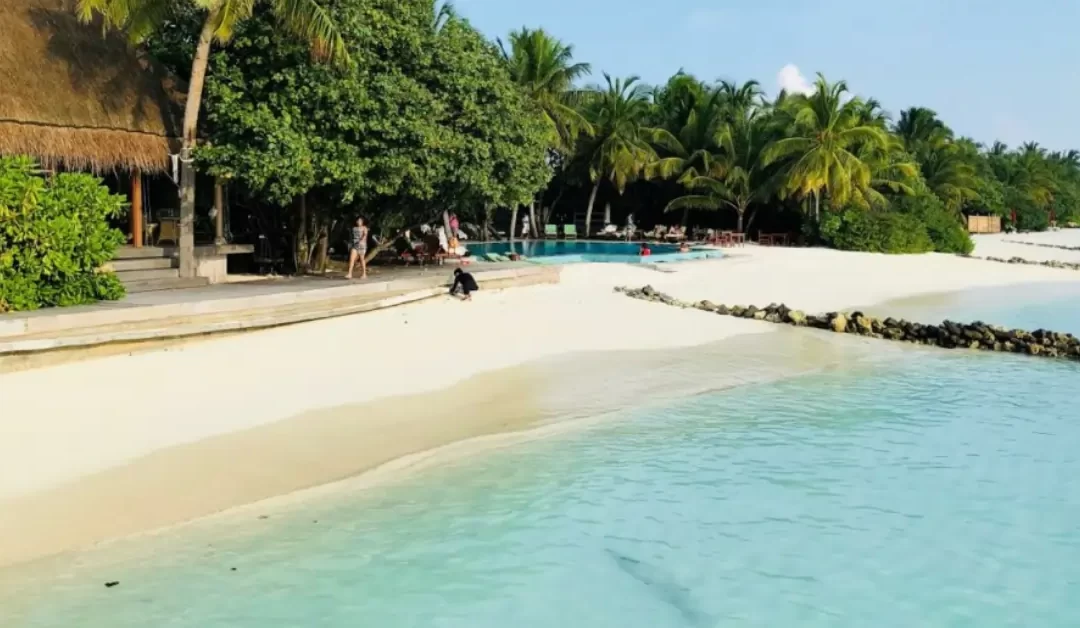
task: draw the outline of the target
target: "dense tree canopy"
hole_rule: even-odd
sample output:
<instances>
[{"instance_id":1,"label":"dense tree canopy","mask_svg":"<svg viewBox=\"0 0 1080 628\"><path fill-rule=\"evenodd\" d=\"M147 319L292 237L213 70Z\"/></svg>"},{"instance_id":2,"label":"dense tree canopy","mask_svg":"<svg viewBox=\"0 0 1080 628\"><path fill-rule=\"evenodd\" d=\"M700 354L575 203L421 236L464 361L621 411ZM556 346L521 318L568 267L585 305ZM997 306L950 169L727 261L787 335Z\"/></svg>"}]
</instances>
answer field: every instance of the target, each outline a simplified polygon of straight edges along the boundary
<instances>
[{"instance_id":1,"label":"dense tree canopy","mask_svg":"<svg viewBox=\"0 0 1080 628\"><path fill-rule=\"evenodd\" d=\"M594 231L594 209L599 203L645 223L678 222L723 228L800 231L812 240L841 247L900 251L939 250L964 252L971 247L963 226L963 214L999 214L1012 228L1033 229L1080 220L1080 152L1050 152L1032 143L1013 150L1000 144L985 146L956 135L932 109L911 106L894 119L877 100L852 94L845 83L819 77L811 93L766 95L757 82L705 81L681 71L659 86L604 74L602 85L585 84L592 67L574 57L573 46L540 29L522 28L492 43L451 10L428 0L320 0L349 64L319 64L307 39L281 38L281 21L269 12L236 23L230 46L217 50L210 65L204 146L197 156L204 171L231 181L265 203L307 209L296 229L327 232L327 225L361 213L374 220L376 233L391 234L452 210L475 222L516 222L519 208L528 208L535 229L552 215ZM200 22L175 11L151 42L153 51L175 64L191 57ZM664 211L682 211L681 219Z\"/></svg>"},{"instance_id":2,"label":"dense tree canopy","mask_svg":"<svg viewBox=\"0 0 1080 628\"><path fill-rule=\"evenodd\" d=\"M312 217L341 218L359 213L378 219L376 229L387 235L429 221L445 208L465 214L528 202L551 178L545 154L550 139L548 121L508 75L495 48L469 25L451 14L437 13L431 0L334 0L326 4L354 61L345 69L312 63L306 46L274 36L272 17L255 17L238 31L230 47L216 52L208 86L208 143L199 153L200 162L212 175L240 182L253 193L273 203L286 204L301 196L317 200Z\"/></svg>"}]
</instances>

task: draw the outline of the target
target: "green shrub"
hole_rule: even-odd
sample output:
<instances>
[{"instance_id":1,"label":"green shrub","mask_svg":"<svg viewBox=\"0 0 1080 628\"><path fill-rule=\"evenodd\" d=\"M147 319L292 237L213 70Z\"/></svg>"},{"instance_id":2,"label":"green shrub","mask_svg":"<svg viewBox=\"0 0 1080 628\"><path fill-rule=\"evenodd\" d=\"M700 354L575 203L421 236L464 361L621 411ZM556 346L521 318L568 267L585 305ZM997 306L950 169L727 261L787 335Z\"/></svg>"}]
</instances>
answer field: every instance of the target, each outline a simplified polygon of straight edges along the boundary
<instances>
[{"instance_id":1,"label":"green shrub","mask_svg":"<svg viewBox=\"0 0 1080 628\"><path fill-rule=\"evenodd\" d=\"M931 192L909 196L900 196L893 199L890 206L893 210L910 216L923 225L937 252L967 255L974 251L974 244L960 215L948 210L940 199Z\"/></svg>"},{"instance_id":2,"label":"green shrub","mask_svg":"<svg viewBox=\"0 0 1080 628\"><path fill-rule=\"evenodd\" d=\"M934 250L934 245L929 236L925 227L911 215L888 211L870 211L857 208L849 208L837 213L830 213L823 216L820 231L821 240L831 247L842 250L898 254L930 252Z\"/></svg>"},{"instance_id":3,"label":"green shrub","mask_svg":"<svg viewBox=\"0 0 1080 628\"><path fill-rule=\"evenodd\" d=\"M48 178L38 175L36 163L26 158L0 157L0 310L27 310L51 306L67 306L121 298L125 291L115 275L96 270L110 260L125 238L121 232L109 226L108 220L123 213L124 198L110 193L100 180L87 174L64 173Z\"/></svg>"}]
</instances>

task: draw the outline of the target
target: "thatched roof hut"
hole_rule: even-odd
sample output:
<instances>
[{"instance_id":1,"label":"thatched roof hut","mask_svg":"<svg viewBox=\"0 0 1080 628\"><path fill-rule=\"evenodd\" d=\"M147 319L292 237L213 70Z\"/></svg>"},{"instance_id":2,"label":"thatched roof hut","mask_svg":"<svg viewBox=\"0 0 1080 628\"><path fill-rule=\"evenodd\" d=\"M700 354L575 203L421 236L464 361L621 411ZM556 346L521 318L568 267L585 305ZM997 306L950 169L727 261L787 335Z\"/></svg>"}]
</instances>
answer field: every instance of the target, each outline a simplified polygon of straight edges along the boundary
<instances>
[{"instance_id":1,"label":"thatched roof hut","mask_svg":"<svg viewBox=\"0 0 1080 628\"><path fill-rule=\"evenodd\" d=\"M73 0L0 0L0 154L25 154L38 158L44 165L96 171L139 169L155 173L168 168L170 152L178 152L178 97L165 86L167 78L127 44L122 34L105 34L100 27L79 23L73 10Z\"/></svg>"}]
</instances>

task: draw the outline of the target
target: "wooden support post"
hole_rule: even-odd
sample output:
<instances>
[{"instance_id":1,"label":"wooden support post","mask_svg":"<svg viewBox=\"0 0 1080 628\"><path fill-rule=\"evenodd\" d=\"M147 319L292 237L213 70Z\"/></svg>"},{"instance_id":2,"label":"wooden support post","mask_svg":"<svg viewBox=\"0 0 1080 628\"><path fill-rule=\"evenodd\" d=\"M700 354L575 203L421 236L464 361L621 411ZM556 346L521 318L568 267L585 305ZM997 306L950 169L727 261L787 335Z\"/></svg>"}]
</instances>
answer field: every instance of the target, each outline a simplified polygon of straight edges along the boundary
<instances>
[{"instance_id":1,"label":"wooden support post","mask_svg":"<svg viewBox=\"0 0 1080 628\"><path fill-rule=\"evenodd\" d=\"M215 180L214 196L215 218L215 244L220 246L226 243L224 235L224 199L223 186L219 180Z\"/></svg>"},{"instance_id":2,"label":"wooden support post","mask_svg":"<svg viewBox=\"0 0 1080 628\"><path fill-rule=\"evenodd\" d=\"M132 234L132 245L136 248L141 248L144 243L143 205L142 182L142 177L141 172L137 167L131 171L131 203L130 226Z\"/></svg>"}]
</instances>

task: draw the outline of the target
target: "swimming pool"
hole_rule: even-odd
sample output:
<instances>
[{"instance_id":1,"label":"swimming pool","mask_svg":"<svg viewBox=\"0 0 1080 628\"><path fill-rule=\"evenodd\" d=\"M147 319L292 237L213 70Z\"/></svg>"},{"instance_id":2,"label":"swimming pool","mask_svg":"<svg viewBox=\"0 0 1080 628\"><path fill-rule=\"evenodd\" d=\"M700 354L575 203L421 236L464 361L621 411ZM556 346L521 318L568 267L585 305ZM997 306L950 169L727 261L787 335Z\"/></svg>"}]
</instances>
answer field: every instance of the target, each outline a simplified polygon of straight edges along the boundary
<instances>
[{"instance_id":1,"label":"swimming pool","mask_svg":"<svg viewBox=\"0 0 1080 628\"><path fill-rule=\"evenodd\" d=\"M696 249L680 254L677 245L663 244L649 244L652 254L647 257L639 256L640 243L627 242L534 240L523 242L466 243L471 254L482 259L489 253L504 256L514 253L521 255L536 263L562 264L579 262L622 263L661 263L720 257L722 254L717 250Z\"/></svg>"}]
</instances>

